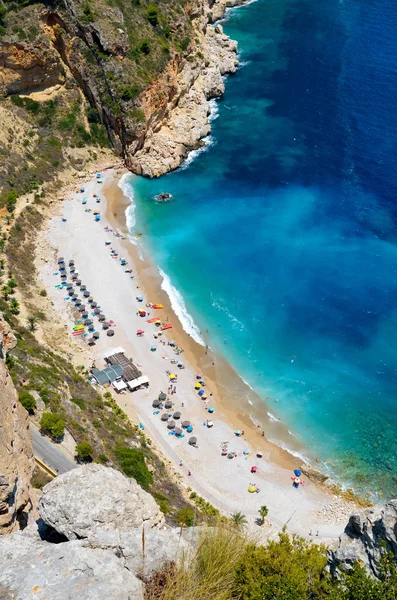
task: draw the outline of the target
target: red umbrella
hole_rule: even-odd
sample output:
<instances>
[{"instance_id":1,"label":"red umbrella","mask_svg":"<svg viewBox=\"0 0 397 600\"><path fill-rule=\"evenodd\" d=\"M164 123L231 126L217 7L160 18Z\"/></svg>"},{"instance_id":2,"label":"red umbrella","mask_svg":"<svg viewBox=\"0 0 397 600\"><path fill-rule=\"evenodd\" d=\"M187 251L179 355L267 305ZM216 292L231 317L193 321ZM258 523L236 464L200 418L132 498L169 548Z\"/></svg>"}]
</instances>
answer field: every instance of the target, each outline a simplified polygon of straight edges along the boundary
<instances>
[{"instance_id":1,"label":"red umbrella","mask_svg":"<svg viewBox=\"0 0 397 600\"><path fill-rule=\"evenodd\" d=\"M257 471L257 467L256 466L252 466L251 468L251 472L254 473L258 472Z\"/></svg>"}]
</instances>

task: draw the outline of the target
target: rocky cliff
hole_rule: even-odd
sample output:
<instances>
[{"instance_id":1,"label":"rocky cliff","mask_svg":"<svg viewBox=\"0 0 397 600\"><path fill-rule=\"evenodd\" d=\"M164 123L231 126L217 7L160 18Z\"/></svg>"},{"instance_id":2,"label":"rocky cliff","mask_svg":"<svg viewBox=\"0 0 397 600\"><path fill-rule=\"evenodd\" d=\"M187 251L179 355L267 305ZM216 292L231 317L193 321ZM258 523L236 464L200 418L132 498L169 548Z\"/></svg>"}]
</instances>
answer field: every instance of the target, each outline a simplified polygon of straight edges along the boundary
<instances>
[{"instance_id":1,"label":"rocky cliff","mask_svg":"<svg viewBox=\"0 0 397 600\"><path fill-rule=\"evenodd\" d=\"M377 576L377 567L382 549L387 549L397 560L397 499L383 505L377 505L351 515L344 532L339 539L337 547L329 551L329 561L331 573L336 574L341 570L351 568L355 562L360 561L371 575Z\"/></svg>"},{"instance_id":2,"label":"rocky cliff","mask_svg":"<svg viewBox=\"0 0 397 600\"><path fill-rule=\"evenodd\" d=\"M8 594L7 599L29 599L39 597L45 600L71 600L83 596L85 600L103 599L112 600L141 600L143 596L140 577L149 575L167 562L178 560L188 551L189 545L180 535L178 530L169 529L163 530L163 517L152 497L141 489L134 480L128 479L115 470L98 465L86 465L61 476L45 487L39 507L42 520L22 531L0 539L0 589L4 588Z\"/></svg>"},{"instance_id":3,"label":"rocky cliff","mask_svg":"<svg viewBox=\"0 0 397 600\"><path fill-rule=\"evenodd\" d=\"M16 341L8 325L3 319L0 312L0 534L12 532L26 524L31 507L30 494L30 481L33 470L33 457L27 412L18 401L16 392L5 364L6 352L14 346Z\"/></svg>"},{"instance_id":4,"label":"rocky cliff","mask_svg":"<svg viewBox=\"0 0 397 600\"><path fill-rule=\"evenodd\" d=\"M100 121L105 127L114 149L124 157L127 166L134 171L151 177L160 175L179 166L190 150L199 147L202 139L209 133L209 100L222 94L224 90L223 75L237 69L237 44L224 34L221 26L211 24L224 15L226 6L239 4L241 0L195 0L191 2L175 0L152 3L147 0L135 3L119 0L116 5L110 0L64 0L64 2L38 3L25 7L7 3L7 11L1 19L0 32L0 95L5 97L19 95L37 100L42 106L36 106L17 99L14 104L35 114L45 113L45 117L34 121L39 136L51 136L62 132L62 144L77 145L68 132L76 128L77 144L98 140L98 136L88 129L82 113L77 123L79 108L73 90L78 86L92 110L88 118ZM49 97L53 105L43 105Z\"/></svg>"}]
</instances>

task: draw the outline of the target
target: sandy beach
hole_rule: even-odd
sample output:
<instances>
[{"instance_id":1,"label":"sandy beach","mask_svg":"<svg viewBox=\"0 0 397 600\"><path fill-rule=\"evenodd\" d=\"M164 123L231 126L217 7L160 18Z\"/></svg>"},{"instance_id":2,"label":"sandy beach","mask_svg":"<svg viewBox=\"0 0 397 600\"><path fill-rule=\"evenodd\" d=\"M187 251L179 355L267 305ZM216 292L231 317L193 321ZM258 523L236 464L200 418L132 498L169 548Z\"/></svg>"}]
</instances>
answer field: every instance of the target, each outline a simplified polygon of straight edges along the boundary
<instances>
[{"instance_id":1,"label":"sandy beach","mask_svg":"<svg viewBox=\"0 0 397 600\"><path fill-rule=\"evenodd\" d=\"M162 279L157 268L144 253L129 241L125 221L125 210L130 201L122 195L114 170L104 173L103 183L98 183L95 176L83 184L84 192L67 192L58 210L41 233L38 256L39 278L64 326L64 336L81 346L79 358L87 367L94 361L98 368L104 368L103 354L121 345L150 382L149 388L120 394L113 390L113 396L133 421L144 426L145 432L180 475L182 484L191 488L226 514L240 509L253 523L258 516L258 508L263 504L269 508L269 520L276 530L288 522L288 530L326 542L334 540L341 532L347 516L355 506L319 488L304 476L305 484L296 490L292 485L293 470L300 466L301 461L266 439L270 433L256 426L237 399L246 393L246 386L229 365L196 342L186 333L172 309L168 296L161 288ZM56 287L60 283L57 261L58 255L74 260L81 279L108 319L113 321L114 337L107 337L96 317L92 317L100 336L95 346L89 347L84 339L72 336L74 320L72 305L65 290ZM166 423L162 422L152 403L161 391L168 393L170 381L167 371L177 374L176 393L168 395L174 406L170 413L178 409L182 414L181 421L189 419L198 442L198 449L188 445L189 432L182 439L169 434ZM164 322L172 323L172 328L156 339L157 328L146 320L157 316ZM208 403L203 402L195 389L197 371L203 375ZM148 308L145 319L136 313L149 302L163 304L161 311ZM273 423L270 437L282 439L285 433L281 424ZM236 456L232 460L220 455L223 442ZM168 340L173 340L184 353L177 355ZM252 494L247 491L250 484L256 484L261 491ZM235 429L244 430L244 437L234 436ZM96 223L93 213L100 210L101 219ZM182 361L184 368L180 370L172 360ZM215 408L212 416L205 410L205 406ZM205 425L209 418L215 423L211 429ZM120 257L125 258L128 264L121 267ZM111 249L118 251L118 257L112 258ZM145 331L141 338L136 335L138 329ZM257 473L251 473L252 466L257 466ZM87 204L82 204L82 197L87 198ZM136 301L139 296L143 296L143 302ZM94 193L101 199L97 204ZM255 457L260 450L262 458Z\"/></svg>"}]
</instances>

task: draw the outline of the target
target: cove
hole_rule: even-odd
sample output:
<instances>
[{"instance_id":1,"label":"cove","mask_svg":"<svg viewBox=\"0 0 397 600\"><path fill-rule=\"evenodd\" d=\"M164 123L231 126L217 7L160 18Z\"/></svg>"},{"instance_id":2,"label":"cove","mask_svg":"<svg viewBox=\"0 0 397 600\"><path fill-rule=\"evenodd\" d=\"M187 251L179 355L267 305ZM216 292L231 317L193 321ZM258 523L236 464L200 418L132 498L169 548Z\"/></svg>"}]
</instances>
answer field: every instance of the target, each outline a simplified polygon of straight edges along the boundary
<instances>
[{"instance_id":1,"label":"cove","mask_svg":"<svg viewBox=\"0 0 397 600\"><path fill-rule=\"evenodd\" d=\"M239 42L241 69L226 81L226 94L217 104L218 115L206 148L184 167L155 181L134 177L136 231L144 231L143 242L183 297L188 310L201 330L208 329L208 343L226 356L249 384L266 400L272 413L319 458L319 466L358 491L368 491L388 499L397 495L397 402L397 202L396 133L397 127L397 40L394 29L397 7L391 0L363 3L358 0L319 2L312 0L260 0L230 12L224 24L225 32ZM152 197L161 192L172 193L172 203L156 204Z\"/></svg>"}]
</instances>

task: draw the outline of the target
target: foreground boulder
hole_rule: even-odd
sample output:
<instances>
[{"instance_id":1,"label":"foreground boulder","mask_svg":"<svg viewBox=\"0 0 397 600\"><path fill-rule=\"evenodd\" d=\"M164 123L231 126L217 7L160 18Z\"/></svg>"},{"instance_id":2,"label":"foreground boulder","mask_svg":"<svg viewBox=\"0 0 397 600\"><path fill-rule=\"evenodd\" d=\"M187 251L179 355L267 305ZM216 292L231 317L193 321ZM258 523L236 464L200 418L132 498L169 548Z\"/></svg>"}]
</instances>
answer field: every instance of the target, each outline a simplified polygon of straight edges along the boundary
<instances>
[{"instance_id":1,"label":"foreground boulder","mask_svg":"<svg viewBox=\"0 0 397 600\"><path fill-rule=\"evenodd\" d=\"M384 505L377 505L351 515L344 532L340 537L337 548L329 551L329 563L331 574L338 574L339 570L350 569L356 561L360 561L371 575L378 576L377 565L383 546L397 558L397 500L393 500Z\"/></svg>"},{"instance_id":2,"label":"foreground boulder","mask_svg":"<svg viewBox=\"0 0 397 600\"><path fill-rule=\"evenodd\" d=\"M44 522L54 528L58 533L63 535L69 540L87 538L102 530L106 531L123 532L144 526L145 529L161 527L164 523L164 517L153 497L142 489L134 479L129 479L116 470L99 465L94 464L77 468L58 477L45 486L39 505L39 513Z\"/></svg>"},{"instance_id":3,"label":"foreground boulder","mask_svg":"<svg viewBox=\"0 0 397 600\"><path fill-rule=\"evenodd\" d=\"M77 541L54 544L41 541L39 537L30 536L23 533L16 533L9 536L3 536L0 540L0 598L10 600L32 600L36 598L43 600L75 600L79 598L86 600L143 600L141 582L124 565L124 561L111 550L85 546L82 541Z\"/></svg>"}]
</instances>

